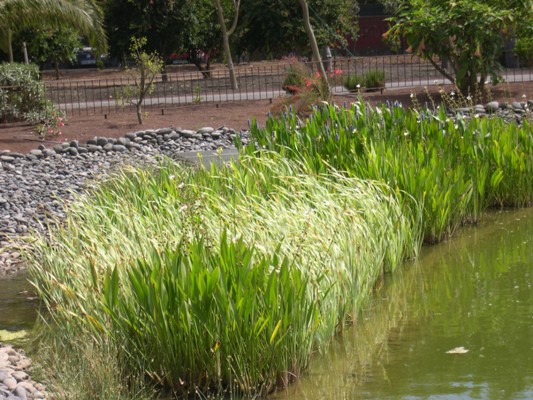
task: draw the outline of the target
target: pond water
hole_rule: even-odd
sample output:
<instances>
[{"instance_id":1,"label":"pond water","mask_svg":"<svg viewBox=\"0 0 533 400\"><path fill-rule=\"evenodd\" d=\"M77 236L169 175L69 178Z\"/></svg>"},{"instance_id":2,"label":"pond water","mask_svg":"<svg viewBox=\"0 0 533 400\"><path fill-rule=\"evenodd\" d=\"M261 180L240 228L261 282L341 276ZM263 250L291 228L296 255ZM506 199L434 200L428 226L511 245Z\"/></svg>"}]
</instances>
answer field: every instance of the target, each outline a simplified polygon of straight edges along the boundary
<instances>
[{"instance_id":1,"label":"pond water","mask_svg":"<svg viewBox=\"0 0 533 400\"><path fill-rule=\"evenodd\" d=\"M285 392L277 393L274 398L296 400L345 399L533 399L533 208L487 215L478 227L467 227L456 237L442 244L424 248L418 260L403 267L400 272L388 278L358 318L354 327L348 329L332 344L329 353L315 356L307 375ZM32 294L24 274L10 279L0 279L0 330L11 331L29 329L35 320L37 303L26 298ZM468 352L461 354L447 354L448 350L463 346Z\"/></svg>"},{"instance_id":2,"label":"pond water","mask_svg":"<svg viewBox=\"0 0 533 400\"><path fill-rule=\"evenodd\" d=\"M37 300L32 292L32 288L28 281L26 274L19 274L13 277L0 278L0 331L15 331L31 329L37 317Z\"/></svg>"},{"instance_id":3,"label":"pond water","mask_svg":"<svg viewBox=\"0 0 533 400\"><path fill-rule=\"evenodd\" d=\"M479 227L466 228L456 237L442 244L424 248L420 258L386 281L362 314L354 327L346 330L340 338L333 343L328 354L316 356L306 377L283 393L274 397L284 399L533 399L533 208L487 215ZM447 351L463 346L467 353L448 355Z\"/></svg>"}]
</instances>

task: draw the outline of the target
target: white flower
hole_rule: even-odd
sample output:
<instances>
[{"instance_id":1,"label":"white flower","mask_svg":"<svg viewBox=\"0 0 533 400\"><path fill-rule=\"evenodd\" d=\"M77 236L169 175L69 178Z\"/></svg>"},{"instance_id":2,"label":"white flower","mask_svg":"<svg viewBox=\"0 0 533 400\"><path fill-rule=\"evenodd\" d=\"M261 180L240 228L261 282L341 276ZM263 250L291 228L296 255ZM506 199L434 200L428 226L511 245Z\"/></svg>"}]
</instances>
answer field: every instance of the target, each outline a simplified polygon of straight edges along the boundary
<instances>
[{"instance_id":1,"label":"white flower","mask_svg":"<svg viewBox=\"0 0 533 400\"><path fill-rule=\"evenodd\" d=\"M455 92L453 90L450 94L450 96L453 96L451 97L455 96Z\"/></svg>"},{"instance_id":2,"label":"white flower","mask_svg":"<svg viewBox=\"0 0 533 400\"><path fill-rule=\"evenodd\" d=\"M415 97L413 92L412 94L411 92L410 97L411 99Z\"/></svg>"},{"instance_id":3,"label":"white flower","mask_svg":"<svg viewBox=\"0 0 533 400\"><path fill-rule=\"evenodd\" d=\"M169 178L170 180L171 178L171 180L175 178L175 176L174 175L170 175Z\"/></svg>"},{"instance_id":4,"label":"white flower","mask_svg":"<svg viewBox=\"0 0 533 400\"><path fill-rule=\"evenodd\" d=\"M362 86L359 84L357 84L356 87L359 88Z\"/></svg>"},{"instance_id":5,"label":"white flower","mask_svg":"<svg viewBox=\"0 0 533 400\"><path fill-rule=\"evenodd\" d=\"M179 210L181 212L183 212L188 209L187 205L182 205Z\"/></svg>"},{"instance_id":6,"label":"white flower","mask_svg":"<svg viewBox=\"0 0 533 400\"><path fill-rule=\"evenodd\" d=\"M406 130L405 132L404 130L404 136L408 136L409 134L410 133Z\"/></svg>"},{"instance_id":7,"label":"white flower","mask_svg":"<svg viewBox=\"0 0 533 400\"><path fill-rule=\"evenodd\" d=\"M528 95L524 94L523 93L522 98L527 98L527 96Z\"/></svg>"},{"instance_id":8,"label":"white flower","mask_svg":"<svg viewBox=\"0 0 533 400\"><path fill-rule=\"evenodd\" d=\"M470 95L469 96L468 95L466 99L469 101L472 99Z\"/></svg>"},{"instance_id":9,"label":"white flower","mask_svg":"<svg viewBox=\"0 0 533 400\"><path fill-rule=\"evenodd\" d=\"M179 184L178 187L180 189L182 189L185 185L183 182Z\"/></svg>"}]
</instances>

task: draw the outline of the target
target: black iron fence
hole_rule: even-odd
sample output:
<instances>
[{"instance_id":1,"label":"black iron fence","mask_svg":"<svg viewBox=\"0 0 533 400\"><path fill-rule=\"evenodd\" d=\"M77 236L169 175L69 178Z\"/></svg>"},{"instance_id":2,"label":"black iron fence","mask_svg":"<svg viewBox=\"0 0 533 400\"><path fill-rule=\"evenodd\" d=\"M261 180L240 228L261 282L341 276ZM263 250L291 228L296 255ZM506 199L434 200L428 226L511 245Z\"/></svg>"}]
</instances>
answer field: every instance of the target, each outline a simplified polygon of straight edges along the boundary
<instances>
[{"instance_id":1,"label":"black iron fence","mask_svg":"<svg viewBox=\"0 0 533 400\"><path fill-rule=\"evenodd\" d=\"M153 91L144 99L144 107L148 109L157 109L208 102L214 103L271 99L286 95L284 88L284 81L288 74L292 64L284 63L261 65L241 65L235 67L238 89L232 90L228 71L224 68L213 69L207 79L201 71L159 74L154 82ZM363 75L372 70L383 71L385 76L384 89L450 84L431 63L414 55L387 55L381 56L346 58L338 58L330 61L328 68L335 77L332 89L335 94L348 94L342 83L344 77L355 74ZM132 102L124 101L123 89L135 83L131 78L55 81L46 81L46 95L58 108L69 114L89 114L119 112L134 107ZM518 61L513 68L506 68L501 72L506 82L522 82L533 81L533 67L520 67ZM312 75L315 68L313 63L304 63Z\"/></svg>"}]
</instances>

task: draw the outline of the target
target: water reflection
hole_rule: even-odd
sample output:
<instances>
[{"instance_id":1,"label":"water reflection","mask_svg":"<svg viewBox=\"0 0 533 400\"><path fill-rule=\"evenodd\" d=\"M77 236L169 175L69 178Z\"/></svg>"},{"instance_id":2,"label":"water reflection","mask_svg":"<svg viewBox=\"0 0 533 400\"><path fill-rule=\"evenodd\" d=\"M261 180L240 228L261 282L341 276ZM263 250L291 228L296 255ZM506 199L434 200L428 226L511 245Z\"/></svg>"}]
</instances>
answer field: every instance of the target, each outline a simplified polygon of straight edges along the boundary
<instances>
[{"instance_id":1,"label":"water reflection","mask_svg":"<svg viewBox=\"0 0 533 400\"><path fill-rule=\"evenodd\" d=\"M401 273L386 281L376 297L359 317L356 327L345 332L339 340L334 342L329 353L316 358L307 377L284 393L274 396L278 398L303 399L386 399L393 398L416 399L519 399L533 398L533 289L532 285L533 265L533 209L496 213L486 217L480 227L465 229L460 236L442 244L424 249L418 261L405 267ZM470 351L465 354L447 354L446 351L462 345Z\"/></svg>"},{"instance_id":2,"label":"water reflection","mask_svg":"<svg viewBox=\"0 0 533 400\"><path fill-rule=\"evenodd\" d=\"M25 274L17 274L19 275L0 278L0 331L4 330L9 331L14 331L31 329L36 319L37 313L37 301Z\"/></svg>"}]
</instances>

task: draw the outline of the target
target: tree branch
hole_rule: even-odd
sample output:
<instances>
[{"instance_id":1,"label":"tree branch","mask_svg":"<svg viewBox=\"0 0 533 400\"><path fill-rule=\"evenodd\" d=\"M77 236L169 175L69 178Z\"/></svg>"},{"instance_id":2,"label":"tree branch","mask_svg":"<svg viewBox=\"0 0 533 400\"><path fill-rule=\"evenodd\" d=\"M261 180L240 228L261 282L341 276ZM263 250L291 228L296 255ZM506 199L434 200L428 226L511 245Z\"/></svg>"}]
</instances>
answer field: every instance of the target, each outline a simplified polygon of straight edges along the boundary
<instances>
[{"instance_id":1,"label":"tree branch","mask_svg":"<svg viewBox=\"0 0 533 400\"><path fill-rule=\"evenodd\" d=\"M439 73L449 80L453 83L455 83L455 77L454 77L448 73L445 69L440 66L430 57L428 59L429 61Z\"/></svg>"},{"instance_id":2,"label":"tree branch","mask_svg":"<svg viewBox=\"0 0 533 400\"><path fill-rule=\"evenodd\" d=\"M234 0L234 3L235 9L233 22L230 29L227 31L227 35L230 36L233 34L236 28L238 20L239 9L240 5L240 0Z\"/></svg>"}]
</instances>

